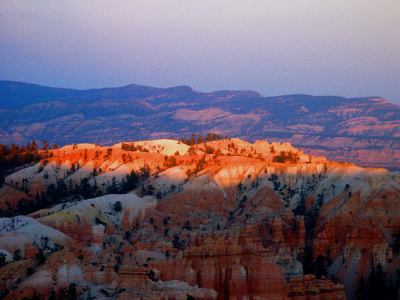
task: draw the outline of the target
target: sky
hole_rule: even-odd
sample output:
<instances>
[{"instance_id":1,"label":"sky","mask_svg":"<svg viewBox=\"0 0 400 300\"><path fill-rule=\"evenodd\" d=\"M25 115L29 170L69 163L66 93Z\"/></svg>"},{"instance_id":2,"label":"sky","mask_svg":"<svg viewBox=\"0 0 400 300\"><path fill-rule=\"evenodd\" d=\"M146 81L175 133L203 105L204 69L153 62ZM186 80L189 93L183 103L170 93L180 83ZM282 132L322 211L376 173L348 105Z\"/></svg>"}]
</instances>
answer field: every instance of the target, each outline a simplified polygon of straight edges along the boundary
<instances>
[{"instance_id":1,"label":"sky","mask_svg":"<svg viewBox=\"0 0 400 300\"><path fill-rule=\"evenodd\" d=\"M319 95L338 95L350 97L365 96L382 96L400 104L400 0L179 0L82 1L68 0L40 0L34 1L0 0L0 79L23 81L59 87L90 88L120 86L132 83L161 87L188 85L199 91L230 89L255 90L266 96L300 93Z\"/></svg>"}]
</instances>

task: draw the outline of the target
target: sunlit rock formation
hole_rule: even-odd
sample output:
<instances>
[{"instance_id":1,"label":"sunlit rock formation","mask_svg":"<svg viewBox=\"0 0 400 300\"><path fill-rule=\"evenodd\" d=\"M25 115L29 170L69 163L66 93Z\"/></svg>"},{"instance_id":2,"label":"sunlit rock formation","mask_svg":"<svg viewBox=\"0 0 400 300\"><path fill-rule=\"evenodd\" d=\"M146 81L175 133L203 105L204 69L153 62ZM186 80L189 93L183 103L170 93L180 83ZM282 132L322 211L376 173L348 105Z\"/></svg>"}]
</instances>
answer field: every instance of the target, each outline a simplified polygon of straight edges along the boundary
<instances>
[{"instance_id":1,"label":"sunlit rock formation","mask_svg":"<svg viewBox=\"0 0 400 300\"><path fill-rule=\"evenodd\" d=\"M383 169L362 168L353 164L332 162L323 157L309 156L287 143L269 143L261 140L252 144L239 139L226 139L189 146L176 140L158 140L138 142L126 142L107 147L90 144L69 145L52 151L45 160L17 171L9 175L0 191L0 207L5 218L0 219L0 258L4 257L0 271L1 296L10 299L38 296L47 297L73 294L84 299L91 297L111 297L124 299L328 299L354 298L361 277L367 278L372 267L382 266L389 278L394 275L400 263L397 237L400 227L400 176Z\"/></svg>"}]
</instances>

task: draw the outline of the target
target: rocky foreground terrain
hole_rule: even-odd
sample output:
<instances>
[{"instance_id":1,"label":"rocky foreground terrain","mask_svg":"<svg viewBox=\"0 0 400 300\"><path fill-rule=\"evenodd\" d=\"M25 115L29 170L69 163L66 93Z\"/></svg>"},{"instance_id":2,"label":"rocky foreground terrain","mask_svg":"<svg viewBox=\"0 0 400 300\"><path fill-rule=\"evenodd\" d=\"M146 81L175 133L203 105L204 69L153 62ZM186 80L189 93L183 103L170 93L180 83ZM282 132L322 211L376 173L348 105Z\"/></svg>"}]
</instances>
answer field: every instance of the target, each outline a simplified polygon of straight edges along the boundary
<instances>
[{"instance_id":1,"label":"rocky foreground terrain","mask_svg":"<svg viewBox=\"0 0 400 300\"><path fill-rule=\"evenodd\" d=\"M400 266L400 175L381 168L362 168L350 163L332 162L323 157L311 156L286 143L248 142L238 139L226 139L190 146L174 140L159 140L121 143L106 147L89 144L75 144L48 151L44 160L10 173L0 191L0 249L0 298L9 299L164 299L365 299L368 292L371 299L396 299L399 287L398 277Z\"/></svg>"},{"instance_id":2,"label":"rocky foreground terrain","mask_svg":"<svg viewBox=\"0 0 400 300\"><path fill-rule=\"evenodd\" d=\"M45 140L62 145L87 142L109 145L126 140L169 138L178 138L195 133L215 132L230 137L240 137L247 140L266 139L273 141L287 141L310 154L325 156L334 161L350 161L362 166L383 167L395 170L400 170L400 106L378 97L349 98L329 96L291 95L275 97L264 97L253 91L233 91L197 92L186 86L181 86L164 89L133 85L116 88L81 90L54 88L8 81L0 81L0 143L8 144L12 142L25 144L33 139Z\"/></svg>"}]
</instances>

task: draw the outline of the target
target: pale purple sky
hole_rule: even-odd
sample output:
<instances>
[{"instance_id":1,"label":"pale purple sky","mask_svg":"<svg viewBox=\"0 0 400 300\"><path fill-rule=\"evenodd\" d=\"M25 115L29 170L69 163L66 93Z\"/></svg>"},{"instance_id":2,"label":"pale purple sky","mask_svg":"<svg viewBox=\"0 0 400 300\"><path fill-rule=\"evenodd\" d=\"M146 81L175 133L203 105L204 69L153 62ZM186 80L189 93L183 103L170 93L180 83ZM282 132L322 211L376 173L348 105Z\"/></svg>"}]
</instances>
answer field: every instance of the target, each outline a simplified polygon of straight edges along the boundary
<instances>
[{"instance_id":1,"label":"pale purple sky","mask_svg":"<svg viewBox=\"0 0 400 300\"><path fill-rule=\"evenodd\" d=\"M297 93L324 95L360 96L379 95L400 103L400 0L218 0L208 1L184 0L76 1L40 0L36 1L0 0L0 79L24 81L63 87L86 88L123 85L131 83L163 87L187 84L197 90L208 91L219 89L253 89L267 96Z\"/></svg>"}]
</instances>

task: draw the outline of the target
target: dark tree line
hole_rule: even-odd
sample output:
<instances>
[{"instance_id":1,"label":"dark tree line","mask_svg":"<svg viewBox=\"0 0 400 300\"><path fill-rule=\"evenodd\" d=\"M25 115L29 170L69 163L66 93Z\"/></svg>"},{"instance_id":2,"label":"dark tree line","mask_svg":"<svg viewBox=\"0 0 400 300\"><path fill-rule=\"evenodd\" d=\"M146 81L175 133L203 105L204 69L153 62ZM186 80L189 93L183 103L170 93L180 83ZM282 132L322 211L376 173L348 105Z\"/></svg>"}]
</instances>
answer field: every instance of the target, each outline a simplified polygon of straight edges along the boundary
<instances>
[{"instance_id":1,"label":"dark tree line","mask_svg":"<svg viewBox=\"0 0 400 300\"><path fill-rule=\"evenodd\" d=\"M122 143L121 148L126 151L136 151L145 152L149 152L149 150L144 147L140 145L135 145L135 143Z\"/></svg>"},{"instance_id":2,"label":"dark tree line","mask_svg":"<svg viewBox=\"0 0 400 300\"><path fill-rule=\"evenodd\" d=\"M8 171L17 167L37 161L41 160L41 157L37 143L34 141L25 146L21 146L13 144L9 146L0 144L0 187L3 183Z\"/></svg>"},{"instance_id":3,"label":"dark tree line","mask_svg":"<svg viewBox=\"0 0 400 300\"><path fill-rule=\"evenodd\" d=\"M43 141L40 148L36 141L32 141L26 145L22 146L14 144L8 145L0 144L0 188L4 181L4 180L8 172L13 169L24 165L39 161L44 158L45 158L52 154L47 150L59 148L57 144L50 145L47 141Z\"/></svg>"},{"instance_id":4,"label":"dark tree line","mask_svg":"<svg viewBox=\"0 0 400 300\"><path fill-rule=\"evenodd\" d=\"M298 154L294 153L291 151L285 152L287 151L281 151L279 155L274 156L272 161L274 162L283 163L288 162L292 163L296 163L299 161L299 157Z\"/></svg>"},{"instance_id":5,"label":"dark tree line","mask_svg":"<svg viewBox=\"0 0 400 300\"><path fill-rule=\"evenodd\" d=\"M395 235L394 240L392 246L394 255L396 255L396 256L400 254L400 229Z\"/></svg>"},{"instance_id":6,"label":"dark tree line","mask_svg":"<svg viewBox=\"0 0 400 300\"><path fill-rule=\"evenodd\" d=\"M188 138L180 138L179 140L183 143L190 146L197 144L225 139L226 137L223 136L216 133L207 133L205 136L201 134L194 134L194 133Z\"/></svg>"},{"instance_id":7,"label":"dark tree line","mask_svg":"<svg viewBox=\"0 0 400 300\"><path fill-rule=\"evenodd\" d=\"M312 246L315 235L315 229L316 227L320 209L322 207L324 200L324 194L318 194L315 202L313 206L310 210L306 210L305 205L305 199L301 199L299 205L296 209L298 214L300 212L304 213L305 230L306 236L306 240L305 251L303 261L304 272L313 274L317 276L318 278L322 276L327 276L327 269L332 262L330 255L330 250L326 249L325 255L321 255L315 258L312 251Z\"/></svg>"},{"instance_id":8,"label":"dark tree line","mask_svg":"<svg viewBox=\"0 0 400 300\"><path fill-rule=\"evenodd\" d=\"M149 176L149 170L146 168L142 168L138 173L134 171L124 177L120 183L117 183L115 177L113 177L113 178L110 185L108 185L107 189L107 193L110 194L124 194L135 189L139 187L141 183L146 180Z\"/></svg>"},{"instance_id":9,"label":"dark tree line","mask_svg":"<svg viewBox=\"0 0 400 300\"><path fill-rule=\"evenodd\" d=\"M125 176L118 184L114 176L112 180L105 190L98 187L96 180L93 185L89 183L90 178L83 178L78 185L74 185L71 180L66 183L64 179L57 180L56 184L52 183L47 186L45 191L41 193L37 193L33 200L23 199L17 203L16 208L10 208L5 211L0 210L0 217L9 217L22 214L28 214L38 210L50 207L56 204L81 198L88 199L111 193L116 194L124 194L137 188L142 187L141 192L144 194L148 194L152 187L145 187L143 183L149 176L149 169L145 167L138 172L133 171Z\"/></svg>"},{"instance_id":10,"label":"dark tree line","mask_svg":"<svg viewBox=\"0 0 400 300\"><path fill-rule=\"evenodd\" d=\"M398 295L400 287L400 272L398 269L395 275L391 278L387 276L381 264L376 265L378 266L373 267L368 277L367 278L361 277L356 294L356 299L359 300L382 300L380 299L394 300L398 299Z\"/></svg>"}]
</instances>

